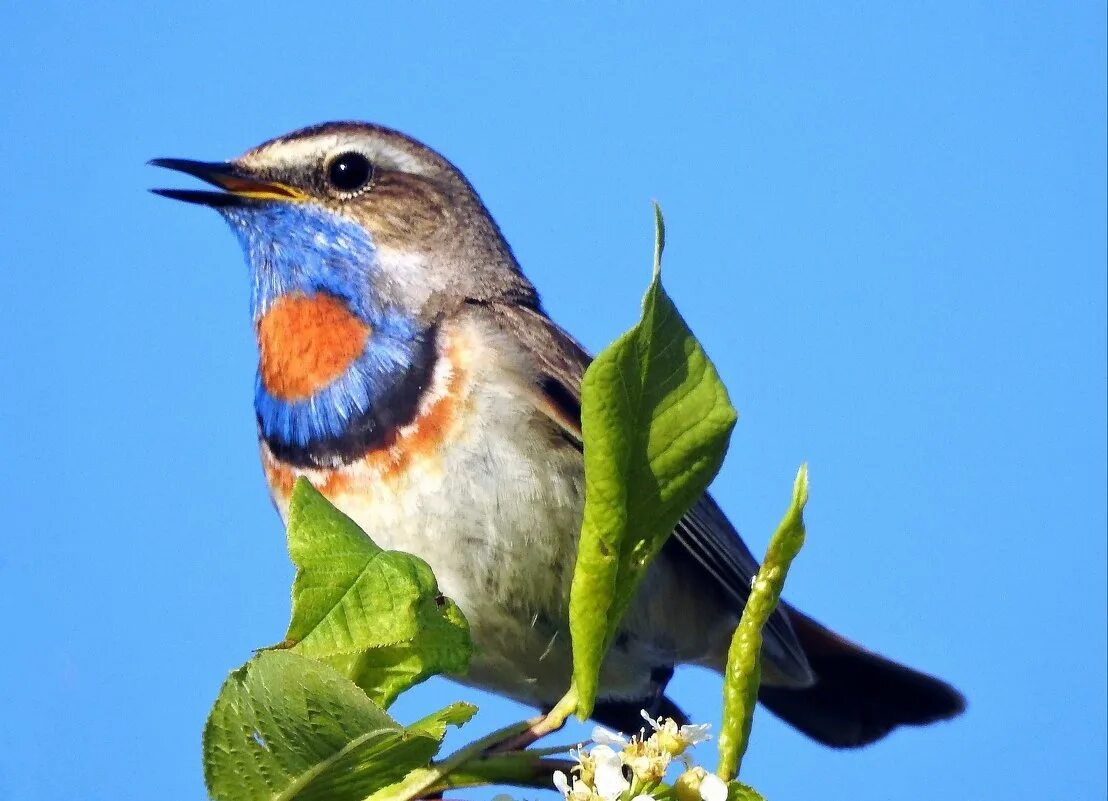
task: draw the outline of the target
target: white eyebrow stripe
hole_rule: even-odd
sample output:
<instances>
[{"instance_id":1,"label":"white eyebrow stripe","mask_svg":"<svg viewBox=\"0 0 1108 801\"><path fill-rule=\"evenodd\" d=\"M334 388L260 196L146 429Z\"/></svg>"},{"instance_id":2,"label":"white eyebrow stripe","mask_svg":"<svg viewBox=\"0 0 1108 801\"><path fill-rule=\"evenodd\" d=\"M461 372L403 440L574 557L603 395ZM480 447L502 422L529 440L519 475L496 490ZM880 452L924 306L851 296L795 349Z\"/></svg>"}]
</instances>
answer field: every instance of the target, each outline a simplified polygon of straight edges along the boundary
<instances>
[{"instance_id":1,"label":"white eyebrow stripe","mask_svg":"<svg viewBox=\"0 0 1108 801\"><path fill-rule=\"evenodd\" d=\"M419 175L429 175L428 166L406 150L371 134L360 134L352 131L325 133L296 139L275 142L247 152L237 160L246 167L261 168L301 166L315 162L321 162L335 153L346 150L355 150L364 154L373 162L387 168Z\"/></svg>"}]
</instances>

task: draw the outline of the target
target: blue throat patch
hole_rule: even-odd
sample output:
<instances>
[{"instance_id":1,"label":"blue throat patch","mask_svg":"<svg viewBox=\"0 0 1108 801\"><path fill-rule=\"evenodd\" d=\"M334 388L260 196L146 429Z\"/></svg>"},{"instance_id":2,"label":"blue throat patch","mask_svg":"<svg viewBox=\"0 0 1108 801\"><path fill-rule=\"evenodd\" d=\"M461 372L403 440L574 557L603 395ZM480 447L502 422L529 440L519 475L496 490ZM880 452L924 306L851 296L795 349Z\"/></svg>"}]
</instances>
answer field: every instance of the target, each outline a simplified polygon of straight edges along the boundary
<instances>
[{"instance_id":1,"label":"blue throat patch","mask_svg":"<svg viewBox=\"0 0 1108 801\"><path fill-rule=\"evenodd\" d=\"M356 425L364 437L368 419L382 418L382 406L413 370L424 371L430 333L398 309L382 307L373 288L379 270L375 247L368 233L359 225L310 202L276 202L218 209L240 239L252 277L251 312L256 325L277 300L285 295L326 293L345 301L351 311L367 324L372 332L362 353L339 377L304 400L288 401L272 396L257 376L255 390L255 408L263 438L277 447L297 451L344 439Z\"/></svg>"}]
</instances>

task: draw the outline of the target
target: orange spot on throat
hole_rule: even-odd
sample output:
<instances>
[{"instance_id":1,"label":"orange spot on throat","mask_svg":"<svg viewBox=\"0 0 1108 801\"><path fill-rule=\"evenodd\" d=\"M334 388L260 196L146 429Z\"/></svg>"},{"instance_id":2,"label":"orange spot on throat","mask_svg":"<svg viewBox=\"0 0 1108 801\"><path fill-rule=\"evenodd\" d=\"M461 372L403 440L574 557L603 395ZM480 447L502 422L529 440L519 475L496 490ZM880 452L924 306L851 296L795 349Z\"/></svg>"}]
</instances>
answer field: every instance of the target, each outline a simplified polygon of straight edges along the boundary
<instances>
[{"instance_id":1,"label":"orange spot on throat","mask_svg":"<svg viewBox=\"0 0 1108 801\"><path fill-rule=\"evenodd\" d=\"M341 376L362 353L371 332L370 327L351 312L343 301L326 294L309 295L287 295L278 299L257 323L257 335L260 353L259 373L263 384L271 396L285 401L296 401L308 398Z\"/></svg>"}]
</instances>

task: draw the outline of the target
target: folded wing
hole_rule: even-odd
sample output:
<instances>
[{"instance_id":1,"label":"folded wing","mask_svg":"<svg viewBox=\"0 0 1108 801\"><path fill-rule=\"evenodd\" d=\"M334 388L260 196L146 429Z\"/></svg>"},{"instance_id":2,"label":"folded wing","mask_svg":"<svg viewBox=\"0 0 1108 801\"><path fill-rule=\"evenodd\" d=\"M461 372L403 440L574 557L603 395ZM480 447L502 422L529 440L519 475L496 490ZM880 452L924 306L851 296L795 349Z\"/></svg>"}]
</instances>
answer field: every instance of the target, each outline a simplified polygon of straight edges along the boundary
<instances>
[{"instance_id":1,"label":"folded wing","mask_svg":"<svg viewBox=\"0 0 1108 801\"><path fill-rule=\"evenodd\" d=\"M580 391L582 377L592 358L577 342L539 310L517 306L494 306L493 311L502 328L526 350L538 370L533 390L535 405L557 423L567 438L582 447ZM744 608L758 563L711 496L706 493L683 518L664 547L664 552L673 559L685 562L712 579L738 617ZM803 686L811 683L812 675L804 653L785 612L778 608L769 620L764 631L764 655L772 661L777 674L788 683Z\"/></svg>"}]
</instances>

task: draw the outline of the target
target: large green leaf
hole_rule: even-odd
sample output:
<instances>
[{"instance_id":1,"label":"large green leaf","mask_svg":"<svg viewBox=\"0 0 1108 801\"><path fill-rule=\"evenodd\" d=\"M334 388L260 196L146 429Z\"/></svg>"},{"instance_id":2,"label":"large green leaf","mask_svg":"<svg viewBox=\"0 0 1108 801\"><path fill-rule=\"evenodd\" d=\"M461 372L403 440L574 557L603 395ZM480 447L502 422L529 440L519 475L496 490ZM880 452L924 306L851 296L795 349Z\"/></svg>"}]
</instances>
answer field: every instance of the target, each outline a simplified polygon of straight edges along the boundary
<instances>
[{"instance_id":1,"label":"large green leaf","mask_svg":"<svg viewBox=\"0 0 1108 801\"><path fill-rule=\"evenodd\" d=\"M467 670L472 648L467 621L453 602L440 594L431 568L417 556L380 549L355 523L338 510L303 478L295 485L290 504L287 545L297 570L292 593L292 616L283 646L326 661L352 678L377 702L387 707L397 695L415 683L437 673L461 674Z\"/></svg>"},{"instance_id":2,"label":"large green leaf","mask_svg":"<svg viewBox=\"0 0 1108 801\"><path fill-rule=\"evenodd\" d=\"M574 679L580 716L592 713L601 662L619 623L648 565L683 514L700 497L720 467L737 416L716 370L661 285L660 264L665 232L660 211L656 206L656 243L653 281L645 294L640 322L597 356L588 369L581 384L586 494L581 539L570 599L570 625L573 645Z\"/></svg>"},{"instance_id":3,"label":"large green leaf","mask_svg":"<svg viewBox=\"0 0 1108 801\"><path fill-rule=\"evenodd\" d=\"M748 743L760 681L761 665L762 629L777 605L791 564L803 545L805 537L803 510L808 498L807 466L802 465L797 474L789 507L769 543L765 557L753 581L751 591L730 646L724 676L724 707L719 739L719 764L716 773L726 781L737 775Z\"/></svg>"},{"instance_id":4,"label":"large green leaf","mask_svg":"<svg viewBox=\"0 0 1108 801\"><path fill-rule=\"evenodd\" d=\"M288 652L267 650L231 674L221 690L204 730L204 768L209 794L219 801L324 801L357 801L398 781L415 769L426 767L438 749L447 724L461 725L476 711L470 705L454 705L406 729L392 719L359 688L335 670L315 660Z\"/></svg>"}]
</instances>

